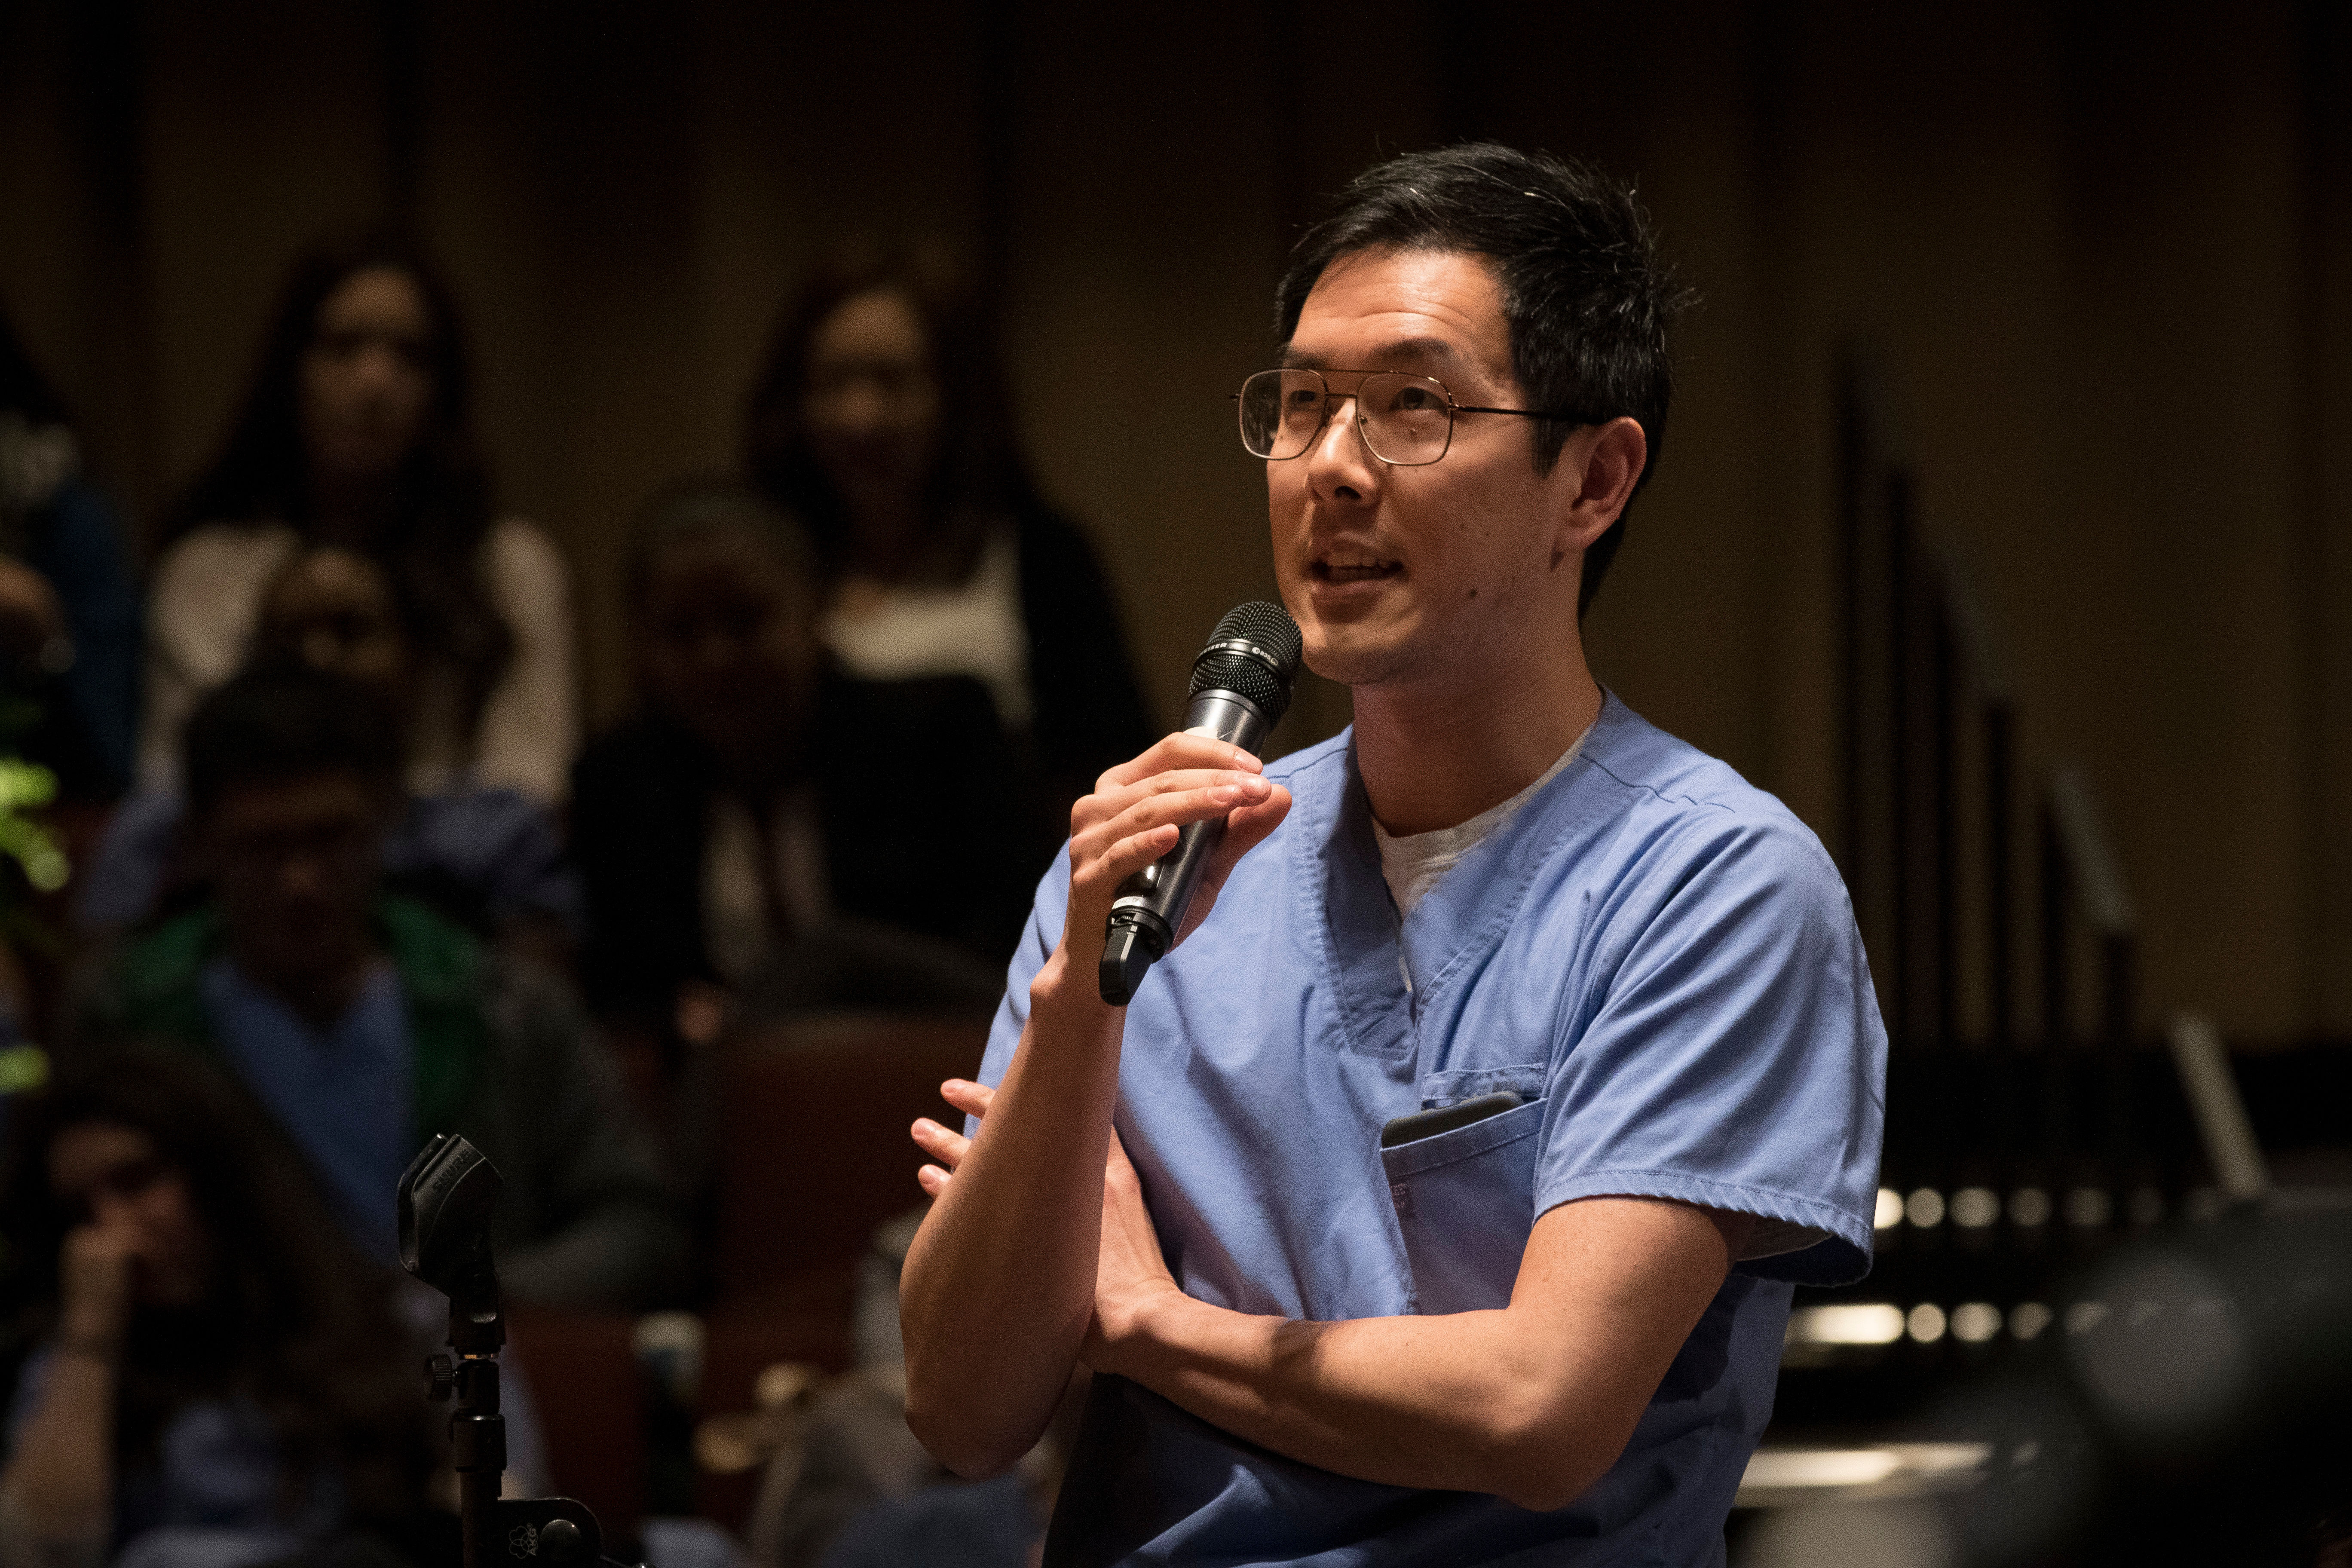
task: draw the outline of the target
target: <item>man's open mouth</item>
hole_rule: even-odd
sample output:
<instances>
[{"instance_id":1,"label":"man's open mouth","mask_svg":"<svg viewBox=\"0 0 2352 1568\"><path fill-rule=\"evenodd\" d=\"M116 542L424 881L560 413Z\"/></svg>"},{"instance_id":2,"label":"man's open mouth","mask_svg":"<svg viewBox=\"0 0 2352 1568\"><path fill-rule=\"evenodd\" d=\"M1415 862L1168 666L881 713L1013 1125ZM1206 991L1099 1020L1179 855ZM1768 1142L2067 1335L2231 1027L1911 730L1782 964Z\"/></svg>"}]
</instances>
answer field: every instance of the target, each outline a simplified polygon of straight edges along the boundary
<instances>
[{"instance_id":1,"label":"man's open mouth","mask_svg":"<svg viewBox=\"0 0 2352 1568\"><path fill-rule=\"evenodd\" d=\"M1368 556L1319 559L1313 563L1313 574L1318 581L1337 584L1349 584L1381 580L1398 574L1402 570L1400 563Z\"/></svg>"}]
</instances>

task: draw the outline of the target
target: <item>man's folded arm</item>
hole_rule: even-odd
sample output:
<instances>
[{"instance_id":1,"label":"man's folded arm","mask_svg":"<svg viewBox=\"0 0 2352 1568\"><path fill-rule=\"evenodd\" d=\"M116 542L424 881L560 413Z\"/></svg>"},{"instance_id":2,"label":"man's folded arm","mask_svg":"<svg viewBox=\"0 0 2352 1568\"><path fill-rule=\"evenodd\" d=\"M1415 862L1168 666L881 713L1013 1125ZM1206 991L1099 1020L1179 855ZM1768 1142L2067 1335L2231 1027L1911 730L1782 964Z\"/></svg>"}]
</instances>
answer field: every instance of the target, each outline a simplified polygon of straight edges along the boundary
<instances>
[{"instance_id":1,"label":"man's folded arm","mask_svg":"<svg viewBox=\"0 0 2352 1568\"><path fill-rule=\"evenodd\" d=\"M990 1112L987 1139L973 1142L917 1234L902 1278L900 1309L908 1376L908 1422L919 1441L949 1468L971 1479L1000 1473L1019 1459L1041 1436L1076 1364L1093 1310L1104 1169L1118 1072L1117 1019L1106 1010L1055 1009L1046 996L1066 955L1057 952L1032 994L1038 997Z\"/></svg>"},{"instance_id":2,"label":"man's folded arm","mask_svg":"<svg viewBox=\"0 0 2352 1568\"><path fill-rule=\"evenodd\" d=\"M1559 1205L1537 1222L1507 1310L1314 1323L1235 1313L1185 1297L1171 1283L1109 1292L1087 1359L1099 1370L1123 1374L1210 1423L1288 1458L1360 1479L1402 1486L1494 1493L1528 1509L1557 1509L1580 1496L1614 1464L1669 1366L1719 1288L1744 1241L1749 1217L1653 1199L1598 1197Z\"/></svg>"},{"instance_id":3,"label":"man's folded arm","mask_svg":"<svg viewBox=\"0 0 2352 1568\"><path fill-rule=\"evenodd\" d=\"M970 1142L929 1121L913 1129L918 1144L957 1167L952 1187L939 1172L938 1198L911 1247L901 1285L901 1321L908 1366L908 1426L936 1458L967 1478L993 1474L1012 1466L1041 1436L1073 1372L1093 1315L1112 1110L1118 1095L1123 1013L1104 1003L1097 979L1106 922L1120 883L1174 847L1183 824L1223 816L1227 826L1192 901L1192 924L1207 915L1231 867L1279 825L1290 804L1286 792L1265 779L1248 752L1201 734L1173 734L1131 762L1108 771L1074 807L1066 904L1050 873L1013 972L1030 973L1025 1020L1011 994L998 1028L1020 1019L1021 1033L989 1113L987 1138Z\"/></svg>"}]
</instances>

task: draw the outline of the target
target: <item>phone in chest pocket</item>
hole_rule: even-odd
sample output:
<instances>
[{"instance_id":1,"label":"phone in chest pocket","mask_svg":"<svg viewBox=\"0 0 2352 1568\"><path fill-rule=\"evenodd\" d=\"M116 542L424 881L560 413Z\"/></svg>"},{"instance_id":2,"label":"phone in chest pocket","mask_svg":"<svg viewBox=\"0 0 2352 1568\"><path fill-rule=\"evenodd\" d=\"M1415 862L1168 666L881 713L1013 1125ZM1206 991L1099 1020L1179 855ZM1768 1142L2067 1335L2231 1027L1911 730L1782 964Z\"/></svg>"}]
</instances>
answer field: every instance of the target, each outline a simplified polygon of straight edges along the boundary
<instances>
[{"instance_id":1,"label":"phone in chest pocket","mask_svg":"<svg viewBox=\"0 0 2352 1568\"><path fill-rule=\"evenodd\" d=\"M1385 1151L1441 1134L1516 1109L1525 1101L1519 1094L1505 1091L1483 1095L1448 1106L1419 1111L1391 1119L1382 1127L1379 1146Z\"/></svg>"},{"instance_id":2,"label":"phone in chest pocket","mask_svg":"<svg viewBox=\"0 0 2352 1568\"><path fill-rule=\"evenodd\" d=\"M1533 1184L1543 1101L1499 1090L1392 1119L1381 1130L1379 1148L1411 1268L1414 1310L1427 1315L1507 1307L1533 1223Z\"/></svg>"}]
</instances>

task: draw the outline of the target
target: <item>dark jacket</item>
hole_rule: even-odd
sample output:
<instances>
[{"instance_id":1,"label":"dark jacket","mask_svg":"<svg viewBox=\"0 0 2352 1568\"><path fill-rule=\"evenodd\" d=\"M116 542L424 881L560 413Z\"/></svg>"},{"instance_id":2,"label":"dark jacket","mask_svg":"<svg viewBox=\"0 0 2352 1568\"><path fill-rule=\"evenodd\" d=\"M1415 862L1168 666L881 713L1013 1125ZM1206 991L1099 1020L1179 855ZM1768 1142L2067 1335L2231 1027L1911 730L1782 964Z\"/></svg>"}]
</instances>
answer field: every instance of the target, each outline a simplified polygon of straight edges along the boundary
<instances>
[{"instance_id":1,"label":"dark jacket","mask_svg":"<svg viewBox=\"0 0 2352 1568\"><path fill-rule=\"evenodd\" d=\"M1072 523L1053 512L1039 508L1015 522L1023 619L1028 644L1030 681L1034 705L1033 742L1048 795L1057 802L1065 832L1069 806L1105 769L1139 754L1162 733L1140 691L1115 596L1090 544Z\"/></svg>"},{"instance_id":2,"label":"dark jacket","mask_svg":"<svg viewBox=\"0 0 2352 1568\"><path fill-rule=\"evenodd\" d=\"M378 903L377 935L399 975L409 1018L417 1142L442 1131L461 1133L494 1160L505 1181L492 1231L501 1282L515 1297L580 1307L626 1307L659 1299L683 1277L686 1241L643 1134L628 1111L611 1057L593 1039L566 987L551 976L496 954L463 928L414 901L388 896ZM225 935L216 910L208 905L168 921L121 953L99 983L77 1034L85 1040L176 1046L203 1053L228 1070L200 991L201 972L221 950Z\"/></svg>"},{"instance_id":3,"label":"dark jacket","mask_svg":"<svg viewBox=\"0 0 2352 1568\"><path fill-rule=\"evenodd\" d=\"M1017 939L1037 883L1066 827L1066 801L1057 823L1003 730L985 688L966 677L867 682L829 673L821 685L804 748L832 903L838 914L951 943L1000 975ZM581 971L599 1011L665 1022L683 980L715 977L706 945L701 883L712 802L719 788L716 762L707 747L667 718L647 714L592 743L574 769L571 814L572 850L586 891L589 933Z\"/></svg>"},{"instance_id":4,"label":"dark jacket","mask_svg":"<svg viewBox=\"0 0 2352 1568\"><path fill-rule=\"evenodd\" d=\"M68 479L38 509L0 531L0 551L21 554L25 563L45 577L58 595L73 649L73 661L61 671L10 670L1 679L0 737L26 757L51 767L58 773L61 795L69 799L105 801L119 796L131 779L142 632L140 595L114 512L99 491Z\"/></svg>"}]
</instances>

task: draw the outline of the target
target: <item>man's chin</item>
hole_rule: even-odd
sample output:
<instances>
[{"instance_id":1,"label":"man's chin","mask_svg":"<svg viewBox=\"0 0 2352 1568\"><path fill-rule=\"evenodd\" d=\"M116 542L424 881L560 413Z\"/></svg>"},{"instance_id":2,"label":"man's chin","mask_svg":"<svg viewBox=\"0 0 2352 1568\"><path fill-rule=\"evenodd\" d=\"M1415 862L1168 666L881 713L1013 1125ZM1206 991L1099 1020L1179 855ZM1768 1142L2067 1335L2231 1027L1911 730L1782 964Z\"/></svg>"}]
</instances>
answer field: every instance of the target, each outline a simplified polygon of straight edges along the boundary
<instances>
[{"instance_id":1,"label":"man's chin","mask_svg":"<svg viewBox=\"0 0 2352 1568\"><path fill-rule=\"evenodd\" d=\"M1409 661L1401 637L1372 634L1366 627L1318 626L1306 637L1302 662L1318 677L1353 688L1379 686L1394 680Z\"/></svg>"}]
</instances>

